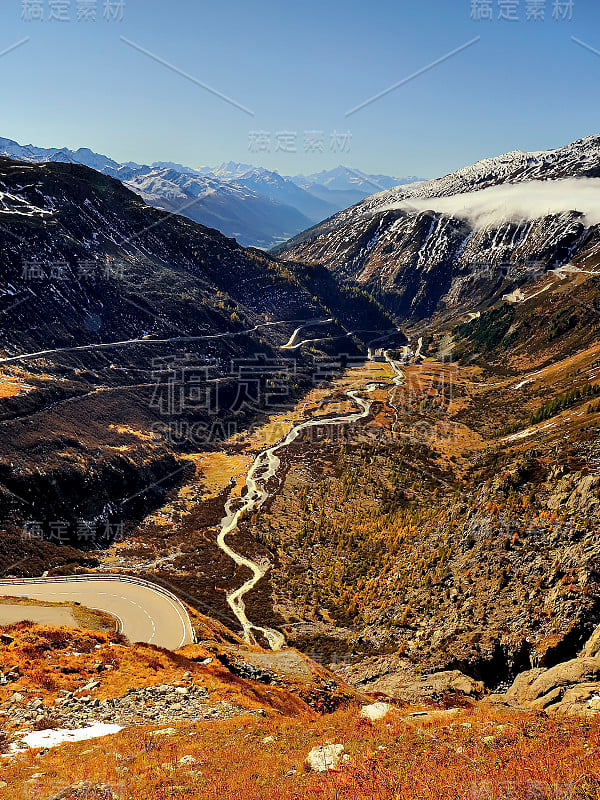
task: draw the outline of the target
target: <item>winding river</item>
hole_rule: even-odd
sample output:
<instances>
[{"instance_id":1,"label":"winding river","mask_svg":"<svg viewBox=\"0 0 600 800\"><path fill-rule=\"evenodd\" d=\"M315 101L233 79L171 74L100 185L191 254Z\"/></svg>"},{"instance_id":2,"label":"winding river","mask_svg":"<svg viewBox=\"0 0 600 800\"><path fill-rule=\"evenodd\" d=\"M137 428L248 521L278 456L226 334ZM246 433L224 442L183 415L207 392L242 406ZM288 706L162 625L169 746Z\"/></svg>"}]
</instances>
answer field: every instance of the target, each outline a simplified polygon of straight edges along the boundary
<instances>
[{"instance_id":1,"label":"winding river","mask_svg":"<svg viewBox=\"0 0 600 800\"><path fill-rule=\"evenodd\" d=\"M274 477L280 465L280 460L277 453L291 444L303 430L317 426L353 423L368 416L373 401L359 396L356 391L348 391L347 395L359 406L360 411L332 418L321 418L306 420L294 425L290 431L281 441L259 453L250 468L246 478L246 493L243 498L230 498L225 507L225 515L221 521L217 544L238 566L243 566L249 569L253 575L242 586L227 594L227 601L232 611L242 627L245 639L248 643L257 644L255 633L261 634L268 642L271 650L280 650L285 644L285 637L279 631L254 625L246 615L244 598L265 575L270 567L261 565L235 552L227 543L227 537L237 530L241 518L264 504L269 495L267 488L270 479ZM364 391L372 391L376 386L369 384Z\"/></svg>"}]
</instances>

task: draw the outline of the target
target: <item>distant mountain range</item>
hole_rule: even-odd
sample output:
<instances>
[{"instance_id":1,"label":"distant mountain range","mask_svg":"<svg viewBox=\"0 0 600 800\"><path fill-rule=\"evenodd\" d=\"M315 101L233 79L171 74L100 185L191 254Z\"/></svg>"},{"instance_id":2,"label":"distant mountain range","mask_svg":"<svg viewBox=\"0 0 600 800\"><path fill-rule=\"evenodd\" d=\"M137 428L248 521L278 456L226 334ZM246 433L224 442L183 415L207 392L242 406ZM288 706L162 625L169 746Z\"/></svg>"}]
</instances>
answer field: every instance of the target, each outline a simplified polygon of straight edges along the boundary
<instances>
[{"instance_id":1,"label":"distant mountain range","mask_svg":"<svg viewBox=\"0 0 600 800\"><path fill-rule=\"evenodd\" d=\"M277 172L247 164L227 162L215 168L203 167L196 169L172 162L156 162L151 165L144 165L133 162L119 163L90 149L44 148L20 144L10 139L0 138L0 154L17 160L36 163L55 162L82 164L119 180L138 194L149 204L170 212L180 213L201 224L218 229L226 236L236 238L241 245L269 249L376 192L420 180L414 177L396 178L383 175L371 175L343 166L310 175L283 176Z\"/></svg>"}]
</instances>

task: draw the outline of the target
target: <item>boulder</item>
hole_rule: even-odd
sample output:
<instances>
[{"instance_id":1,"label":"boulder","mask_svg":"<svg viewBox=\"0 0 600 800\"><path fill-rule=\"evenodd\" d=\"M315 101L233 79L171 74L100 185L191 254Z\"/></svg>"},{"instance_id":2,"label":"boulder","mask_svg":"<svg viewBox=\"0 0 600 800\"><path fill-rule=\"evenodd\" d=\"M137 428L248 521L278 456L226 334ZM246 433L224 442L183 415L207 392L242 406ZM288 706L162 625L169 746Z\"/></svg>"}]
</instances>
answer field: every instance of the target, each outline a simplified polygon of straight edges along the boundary
<instances>
[{"instance_id":1,"label":"boulder","mask_svg":"<svg viewBox=\"0 0 600 800\"><path fill-rule=\"evenodd\" d=\"M393 669L382 673L380 677L373 676L369 679L368 688L369 693L376 693L412 704L416 704L430 700L436 700L448 695L456 694L476 698L484 692L484 686L482 682L477 681L457 670L449 670L423 675L416 674L412 667L404 669Z\"/></svg>"},{"instance_id":2,"label":"boulder","mask_svg":"<svg viewBox=\"0 0 600 800\"><path fill-rule=\"evenodd\" d=\"M530 703L544 697L558 688L560 689L582 683L600 680L600 657L582 657L561 663L549 669L541 670L533 670L519 675L507 693L508 697L521 702Z\"/></svg>"},{"instance_id":3,"label":"boulder","mask_svg":"<svg viewBox=\"0 0 600 800\"><path fill-rule=\"evenodd\" d=\"M576 487L575 491L567 502L567 506L570 510L591 511L600 503L600 477L596 475L587 475L580 480Z\"/></svg>"},{"instance_id":4,"label":"boulder","mask_svg":"<svg viewBox=\"0 0 600 800\"><path fill-rule=\"evenodd\" d=\"M588 513L596 513L600 504L600 477L596 475L584 475L580 472L574 472L564 476L552 486L551 494L547 502L548 508L555 511L562 509L573 512Z\"/></svg>"},{"instance_id":5,"label":"boulder","mask_svg":"<svg viewBox=\"0 0 600 800\"><path fill-rule=\"evenodd\" d=\"M360 713L360 717L364 719L368 719L373 722L380 720L386 717L388 713L394 709L394 706L384 702L377 702L369 705L363 706Z\"/></svg>"},{"instance_id":6,"label":"boulder","mask_svg":"<svg viewBox=\"0 0 600 800\"><path fill-rule=\"evenodd\" d=\"M573 716L583 716L600 712L600 683L591 683L580 684L567 689L560 701L555 705L549 705L546 710L550 712L562 713Z\"/></svg>"},{"instance_id":7,"label":"boulder","mask_svg":"<svg viewBox=\"0 0 600 800\"><path fill-rule=\"evenodd\" d=\"M504 695L492 695L489 699L493 702L528 708L549 713L563 713L571 715L584 715L600 713L600 656L583 656L559 664L549 669L535 669L524 672L518 675L511 686Z\"/></svg>"},{"instance_id":8,"label":"boulder","mask_svg":"<svg viewBox=\"0 0 600 800\"><path fill-rule=\"evenodd\" d=\"M151 731L149 735L150 737L169 736L176 734L176 729L171 728L158 729L160 730Z\"/></svg>"},{"instance_id":9,"label":"boulder","mask_svg":"<svg viewBox=\"0 0 600 800\"><path fill-rule=\"evenodd\" d=\"M600 626L598 626L587 641L581 654L584 657L593 657L600 656Z\"/></svg>"},{"instance_id":10,"label":"boulder","mask_svg":"<svg viewBox=\"0 0 600 800\"><path fill-rule=\"evenodd\" d=\"M332 745L323 745L313 747L306 758L306 762L313 771L321 772L335 769L343 756L345 748L342 744L334 744Z\"/></svg>"},{"instance_id":11,"label":"boulder","mask_svg":"<svg viewBox=\"0 0 600 800\"><path fill-rule=\"evenodd\" d=\"M511 685L507 690L505 695L501 695L498 697L505 697L508 701L517 702L524 700L525 696L536 679L547 671L543 668L535 668L518 674Z\"/></svg>"},{"instance_id":12,"label":"boulder","mask_svg":"<svg viewBox=\"0 0 600 800\"><path fill-rule=\"evenodd\" d=\"M423 680L424 685L431 688L433 692L441 695L451 693L461 694L468 697L475 697L483 693L484 689L484 684L468 676L457 670L448 670L426 676Z\"/></svg>"}]
</instances>

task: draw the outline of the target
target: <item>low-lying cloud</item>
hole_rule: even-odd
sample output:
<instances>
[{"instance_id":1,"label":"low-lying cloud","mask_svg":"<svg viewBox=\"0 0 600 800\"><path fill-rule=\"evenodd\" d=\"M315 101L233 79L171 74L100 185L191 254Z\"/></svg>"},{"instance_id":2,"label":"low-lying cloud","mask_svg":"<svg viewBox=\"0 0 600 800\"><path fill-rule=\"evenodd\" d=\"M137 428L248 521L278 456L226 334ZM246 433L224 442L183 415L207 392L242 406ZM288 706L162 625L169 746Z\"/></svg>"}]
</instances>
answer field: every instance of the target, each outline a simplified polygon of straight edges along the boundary
<instances>
[{"instance_id":1,"label":"low-lying cloud","mask_svg":"<svg viewBox=\"0 0 600 800\"><path fill-rule=\"evenodd\" d=\"M600 178L574 178L549 181L532 181L488 187L482 190L445 197L433 198L413 198L388 205L379 210L432 211L466 220L476 229L488 226L497 226L507 222L517 223L542 218L549 215L575 211L582 213L588 226L600 224Z\"/></svg>"}]
</instances>

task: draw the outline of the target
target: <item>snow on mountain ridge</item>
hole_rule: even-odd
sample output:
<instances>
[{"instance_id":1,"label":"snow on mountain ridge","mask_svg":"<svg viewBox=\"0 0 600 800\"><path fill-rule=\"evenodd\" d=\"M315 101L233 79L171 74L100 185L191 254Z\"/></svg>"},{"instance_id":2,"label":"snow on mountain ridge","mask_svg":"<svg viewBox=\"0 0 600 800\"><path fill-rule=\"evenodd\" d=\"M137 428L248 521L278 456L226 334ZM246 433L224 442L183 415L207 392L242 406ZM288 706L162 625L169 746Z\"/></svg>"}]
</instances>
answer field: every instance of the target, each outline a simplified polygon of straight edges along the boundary
<instances>
[{"instance_id":1,"label":"snow on mountain ridge","mask_svg":"<svg viewBox=\"0 0 600 800\"><path fill-rule=\"evenodd\" d=\"M600 237L600 136L593 136L552 151L531 153L516 151L484 160L438 179L394 188L373 195L290 241L280 254L287 258L324 264L342 281L355 282L372 291L386 309L404 318L424 318L439 309L455 308L462 303L475 304L502 291L508 276L523 283L535 268L535 274L567 265Z\"/></svg>"},{"instance_id":2,"label":"snow on mountain ridge","mask_svg":"<svg viewBox=\"0 0 600 800\"><path fill-rule=\"evenodd\" d=\"M486 158L440 178L395 188L372 195L360 204L370 211L379 210L385 204L402 201L409 198L442 197L457 195L503 183L518 183L529 180L552 179L572 177L600 177L600 135L594 135L553 150L530 152L516 150L499 156Z\"/></svg>"},{"instance_id":3,"label":"snow on mountain ridge","mask_svg":"<svg viewBox=\"0 0 600 800\"><path fill-rule=\"evenodd\" d=\"M95 153L87 147L74 150L66 148L52 149L36 148L32 145L22 146L10 139L0 139L0 153L17 160L37 163L51 161L82 164L117 179L142 196L145 201L159 208L182 214L210 227L216 227L228 236L235 236L242 244L269 248L362 200L381 182L382 187L394 185L398 180L384 176L373 176L342 166L317 174L315 182L302 176L290 178L275 171L245 163L225 162L214 168L204 166L196 169L174 162L157 162L151 166L128 162L121 165L107 156ZM210 208L199 204L193 208L194 200L211 196Z\"/></svg>"}]
</instances>

